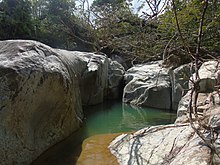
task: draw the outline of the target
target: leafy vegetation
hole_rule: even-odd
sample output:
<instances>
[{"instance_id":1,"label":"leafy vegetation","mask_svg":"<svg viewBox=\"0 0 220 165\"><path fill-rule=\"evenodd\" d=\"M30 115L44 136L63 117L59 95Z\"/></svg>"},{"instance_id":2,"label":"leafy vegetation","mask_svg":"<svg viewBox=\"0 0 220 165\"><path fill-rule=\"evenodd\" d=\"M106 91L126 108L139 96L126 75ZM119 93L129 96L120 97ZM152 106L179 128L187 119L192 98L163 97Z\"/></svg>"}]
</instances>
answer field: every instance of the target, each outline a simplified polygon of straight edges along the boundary
<instances>
[{"instance_id":1,"label":"leafy vegetation","mask_svg":"<svg viewBox=\"0 0 220 165\"><path fill-rule=\"evenodd\" d=\"M187 55L187 50L182 44L182 40L177 28L174 13L174 8L171 1L147 0L135 10L133 8L132 3L136 0L94 0L92 5L88 5L88 0L2 0L0 3L0 40L11 39L32 39L40 41L53 47L62 48L71 50L92 51L96 51L103 52L110 56L115 54L120 55L131 62L135 62L139 63L151 60L164 59L166 65L173 61L180 63L184 63L194 58ZM195 48L197 43L197 32L200 20L200 14L203 8L204 2L200 0L175 0L176 6L176 12L183 39L191 52L195 52ZM208 2L208 6L204 20L202 41L201 44L201 53L205 55L200 58L206 58L209 56L215 56L220 53L220 5L217 0L213 0Z\"/></svg>"}]
</instances>

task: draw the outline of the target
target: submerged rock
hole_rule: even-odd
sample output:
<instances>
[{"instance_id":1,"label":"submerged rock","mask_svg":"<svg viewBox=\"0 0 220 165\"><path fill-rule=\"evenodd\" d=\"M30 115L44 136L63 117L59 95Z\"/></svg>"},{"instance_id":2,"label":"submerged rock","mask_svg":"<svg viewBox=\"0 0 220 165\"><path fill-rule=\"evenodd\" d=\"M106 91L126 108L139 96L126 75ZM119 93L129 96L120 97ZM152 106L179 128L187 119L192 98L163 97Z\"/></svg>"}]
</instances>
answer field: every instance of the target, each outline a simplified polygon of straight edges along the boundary
<instances>
[{"instance_id":1,"label":"submerged rock","mask_svg":"<svg viewBox=\"0 0 220 165\"><path fill-rule=\"evenodd\" d=\"M82 116L82 112L80 95L78 81L76 74L73 72L74 68L64 61L62 56L52 48L38 42L18 40L16 41L1 41L0 44L0 144L1 148L0 153L0 162L5 165L18 164L29 164L43 152L53 145L70 135L71 133L79 128Z\"/></svg>"},{"instance_id":2,"label":"submerged rock","mask_svg":"<svg viewBox=\"0 0 220 165\"><path fill-rule=\"evenodd\" d=\"M196 165L206 165L210 163L211 157L210 150L207 146L203 144L201 140L194 132L190 126L186 124L187 125L176 125L156 126L143 129L132 134L124 134L118 137L113 141L111 143L109 147L111 152L117 157L119 164L124 165L137 164L156 165L175 165L179 164Z\"/></svg>"},{"instance_id":3,"label":"submerged rock","mask_svg":"<svg viewBox=\"0 0 220 165\"><path fill-rule=\"evenodd\" d=\"M108 148L109 143L117 136L119 135L119 133L117 134L105 134L92 136L84 140L82 146L82 151L78 159L76 164L86 165L93 164L98 165L105 164L114 165L118 165L118 163L116 157L113 155L111 153Z\"/></svg>"},{"instance_id":4,"label":"submerged rock","mask_svg":"<svg viewBox=\"0 0 220 165\"><path fill-rule=\"evenodd\" d=\"M146 64L140 65L135 66L130 69L129 69L125 75L125 81L126 85L124 89L123 98L123 102L132 104L140 106L152 107L162 109L171 109L171 86L169 74L169 70L160 66L160 62L156 61L158 62L151 62Z\"/></svg>"}]
</instances>

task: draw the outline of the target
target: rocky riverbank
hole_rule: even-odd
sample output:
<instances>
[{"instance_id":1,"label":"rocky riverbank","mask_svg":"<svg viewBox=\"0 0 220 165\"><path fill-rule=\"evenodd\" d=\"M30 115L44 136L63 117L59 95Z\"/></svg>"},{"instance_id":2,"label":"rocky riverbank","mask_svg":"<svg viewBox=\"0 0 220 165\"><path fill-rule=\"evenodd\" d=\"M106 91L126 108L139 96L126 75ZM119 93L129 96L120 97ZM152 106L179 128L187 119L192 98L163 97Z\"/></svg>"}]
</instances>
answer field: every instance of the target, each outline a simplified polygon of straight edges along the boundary
<instances>
[{"instance_id":1,"label":"rocky riverbank","mask_svg":"<svg viewBox=\"0 0 220 165\"><path fill-rule=\"evenodd\" d=\"M120 98L123 90L123 94L122 98L123 102L136 105L177 111L177 117L176 124L167 126L159 126L150 128L146 128L133 134L122 135L111 143L110 148L112 153L117 156L119 162L122 164L133 162L147 164L166 164L179 162L187 160L193 164L197 162L206 164L211 160L209 148L202 144L201 139L193 132L188 123L188 112L189 92L185 90L190 88L189 79L193 72L191 68L191 64L186 64L174 69L172 68L163 68L161 61L151 62L134 66L126 71L117 61L113 61L103 54L99 54L55 49L41 43L35 41L15 40L9 41L0 41L0 143L2 148L0 152L0 160L4 165L17 164L29 164L47 149L65 138L80 127L83 117L82 106L94 105L102 102L106 99L113 99ZM199 71L201 80L200 84L199 107L201 117L207 124L219 126L219 96L216 90L217 81L216 76L218 69L218 62L214 61L208 61L202 65ZM199 150L204 151L202 156L195 152ZM190 153L195 153L197 156L190 157Z\"/></svg>"},{"instance_id":2,"label":"rocky riverbank","mask_svg":"<svg viewBox=\"0 0 220 165\"><path fill-rule=\"evenodd\" d=\"M190 90L185 96L181 98L177 112L177 119L175 124L163 126L156 126L143 129L132 134L124 134L118 137L113 141L111 143L109 147L112 153L117 157L119 164L125 165L132 164L146 164L151 165L155 164L160 165L174 165L178 164L197 165L207 165L213 163L219 164L219 159L215 154L211 153L211 149L207 145L192 128L189 122L189 112L188 108L190 97ZM199 74L201 80L199 84L198 111L200 122L215 129L215 136L213 140L209 131L200 130L205 138L209 141L212 140L218 154L220 150L220 137L219 133L220 123L220 106L218 90L216 86L218 82L218 61L207 61L199 68ZM195 124L196 128L201 128L196 122Z\"/></svg>"}]
</instances>

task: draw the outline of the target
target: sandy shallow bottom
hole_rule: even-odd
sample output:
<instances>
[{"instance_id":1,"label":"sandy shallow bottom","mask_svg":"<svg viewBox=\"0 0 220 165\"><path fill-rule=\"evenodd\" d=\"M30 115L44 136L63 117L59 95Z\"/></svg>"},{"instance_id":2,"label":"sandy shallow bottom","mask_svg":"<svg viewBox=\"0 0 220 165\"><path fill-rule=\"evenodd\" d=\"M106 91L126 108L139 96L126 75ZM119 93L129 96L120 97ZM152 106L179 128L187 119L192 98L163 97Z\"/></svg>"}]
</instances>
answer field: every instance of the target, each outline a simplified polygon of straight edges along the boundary
<instances>
[{"instance_id":1,"label":"sandy shallow bottom","mask_svg":"<svg viewBox=\"0 0 220 165\"><path fill-rule=\"evenodd\" d=\"M108 134L98 135L92 136L84 140L82 147L82 151L77 161L77 165L119 165L115 156L111 154L110 149L109 151L108 147L111 141L115 138L121 134L119 133L115 134Z\"/></svg>"}]
</instances>

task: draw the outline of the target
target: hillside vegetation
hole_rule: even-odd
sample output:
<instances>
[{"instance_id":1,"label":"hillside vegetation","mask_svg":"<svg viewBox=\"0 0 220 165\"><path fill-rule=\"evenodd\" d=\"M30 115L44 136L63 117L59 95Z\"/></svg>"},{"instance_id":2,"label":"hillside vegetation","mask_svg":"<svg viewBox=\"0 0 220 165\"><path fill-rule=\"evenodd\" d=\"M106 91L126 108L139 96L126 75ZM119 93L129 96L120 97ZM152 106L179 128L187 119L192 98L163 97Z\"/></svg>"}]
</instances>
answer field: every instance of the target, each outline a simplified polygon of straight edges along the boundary
<instances>
[{"instance_id":1,"label":"hillside vegetation","mask_svg":"<svg viewBox=\"0 0 220 165\"><path fill-rule=\"evenodd\" d=\"M164 59L167 65L173 62L180 64L188 62L194 58L188 55L188 48L193 54L196 50L199 25L205 1L197 0L167 0L163 1L159 0L146 0L135 9L133 4L138 2L134 0L95 0L92 4L88 4L88 0L2 0L0 4L0 40L11 39L31 39L40 41L53 47L71 50L90 51L103 52L109 56L117 54L123 57L133 63L140 63L151 60ZM220 53L220 3L216 0L209 0L207 9L204 20L201 47L200 52L202 55L200 59L215 56ZM179 30L177 25L178 19ZM181 33L177 32L181 29Z\"/></svg>"}]
</instances>

